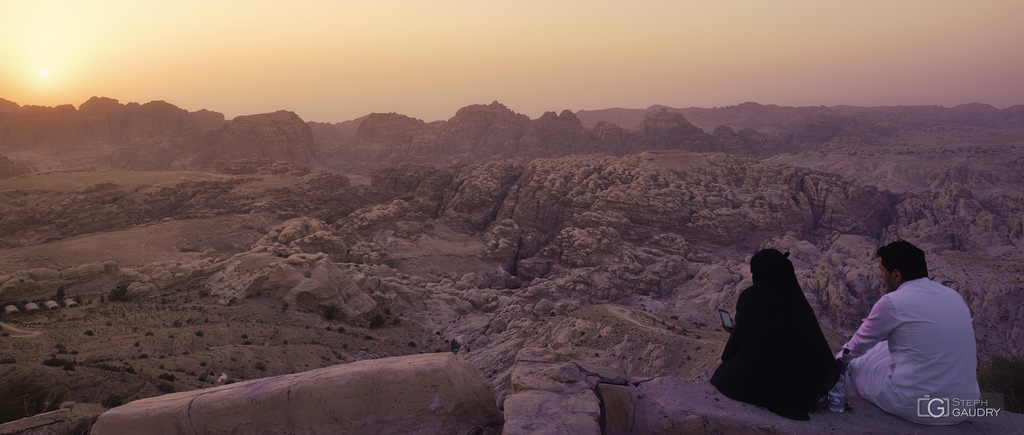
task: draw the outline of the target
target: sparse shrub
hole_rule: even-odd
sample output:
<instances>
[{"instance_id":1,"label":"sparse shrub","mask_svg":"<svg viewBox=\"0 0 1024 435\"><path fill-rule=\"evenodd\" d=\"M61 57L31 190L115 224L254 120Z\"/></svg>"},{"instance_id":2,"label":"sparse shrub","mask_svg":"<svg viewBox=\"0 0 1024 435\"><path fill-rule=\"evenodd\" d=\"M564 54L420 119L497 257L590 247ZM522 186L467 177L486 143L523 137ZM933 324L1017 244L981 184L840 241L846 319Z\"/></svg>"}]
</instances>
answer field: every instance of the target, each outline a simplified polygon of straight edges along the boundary
<instances>
[{"instance_id":1,"label":"sparse shrub","mask_svg":"<svg viewBox=\"0 0 1024 435\"><path fill-rule=\"evenodd\" d=\"M0 423L17 420L40 413L55 410L67 398L68 392L63 389L54 391L28 377L21 377L11 381L0 387Z\"/></svg>"},{"instance_id":2,"label":"sparse shrub","mask_svg":"<svg viewBox=\"0 0 1024 435\"><path fill-rule=\"evenodd\" d=\"M449 345L450 343L450 349L452 353L458 353L459 349L461 348L461 344L455 339L451 339Z\"/></svg>"},{"instance_id":3,"label":"sparse shrub","mask_svg":"<svg viewBox=\"0 0 1024 435\"><path fill-rule=\"evenodd\" d=\"M174 385L169 382L162 381L155 384L155 385L158 390L164 393L172 393L176 391Z\"/></svg>"},{"instance_id":4,"label":"sparse shrub","mask_svg":"<svg viewBox=\"0 0 1024 435\"><path fill-rule=\"evenodd\" d=\"M177 319L172 322L172 326L176 328L182 326L182 321L179 319Z\"/></svg>"},{"instance_id":5,"label":"sparse shrub","mask_svg":"<svg viewBox=\"0 0 1024 435\"><path fill-rule=\"evenodd\" d=\"M122 283L115 288L111 290L107 298L108 302L127 302L131 301L133 297L128 291L128 283Z\"/></svg>"},{"instance_id":6,"label":"sparse shrub","mask_svg":"<svg viewBox=\"0 0 1024 435\"><path fill-rule=\"evenodd\" d=\"M408 344L409 347L413 348L417 347L417 345L414 341L410 341Z\"/></svg>"},{"instance_id":7,"label":"sparse shrub","mask_svg":"<svg viewBox=\"0 0 1024 435\"><path fill-rule=\"evenodd\" d=\"M251 341L247 340L246 340L241 344L246 345L251 345L252 343Z\"/></svg>"},{"instance_id":8,"label":"sparse shrub","mask_svg":"<svg viewBox=\"0 0 1024 435\"><path fill-rule=\"evenodd\" d=\"M370 328L373 329L381 327L385 324L385 320L383 316L381 314L377 314L371 319L370 324Z\"/></svg>"},{"instance_id":9,"label":"sparse shrub","mask_svg":"<svg viewBox=\"0 0 1024 435\"><path fill-rule=\"evenodd\" d=\"M267 369L266 365L262 362L261 361L257 361L254 367L259 371L264 371Z\"/></svg>"},{"instance_id":10,"label":"sparse shrub","mask_svg":"<svg viewBox=\"0 0 1024 435\"><path fill-rule=\"evenodd\" d=\"M0 358L0 364L13 364L17 362L15 358L13 357L7 356L9 357Z\"/></svg>"},{"instance_id":11,"label":"sparse shrub","mask_svg":"<svg viewBox=\"0 0 1024 435\"><path fill-rule=\"evenodd\" d=\"M197 337L203 337L204 335L203 331L199 330L198 330L194 332Z\"/></svg>"},{"instance_id":12,"label":"sparse shrub","mask_svg":"<svg viewBox=\"0 0 1024 435\"><path fill-rule=\"evenodd\" d=\"M107 408L113 408L122 405L124 402L124 397L113 393L109 395L101 401L101 405Z\"/></svg>"},{"instance_id":13,"label":"sparse shrub","mask_svg":"<svg viewBox=\"0 0 1024 435\"><path fill-rule=\"evenodd\" d=\"M90 330L86 330L85 332L84 330L84 335L89 336L94 336L94 331Z\"/></svg>"},{"instance_id":14,"label":"sparse shrub","mask_svg":"<svg viewBox=\"0 0 1024 435\"><path fill-rule=\"evenodd\" d=\"M337 307L333 304L324 307L323 318L329 321L335 320L337 313Z\"/></svg>"},{"instance_id":15,"label":"sparse shrub","mask_svg":"<svg viewBox=\"0 0 1024 435\"><path fill-rule=\"evenodd\" d=\"M90 366L96 368L103 370L114 372L121 372L121 367L103 362L95 363Z\"/></svg>"},{"instance_id":16,"label":"sparse shrub","mask_svg":"<svg viewBox=\"0 0 1024 435\"><path fill-rule=\"evenodd\" d=\"M1004 397L1004 409L1010 412L1019 413L1024 412L1024 359L1019 355L1002 355L996 357L988 364L978 369L978 382L982 392L1001 393Z\"/></svg>"},{"instance_id":17,"label":"sparse shrub","mask_svg":"<svg viewBox=\"0 0 1024 435\"><path fill-rule=\"evenodd\" d=\"M41 363L45 366L56 367L72 367L65 370L73 370L74 362L60 358L58 358L55 354L51 354L51 358L45 360Z\"/></svg>"},{"instance_id":18,"label":"sparse shrub","mask_svg":"<svg viewBox=\"0 0 1024 435\"><path fill-rule=\"evenodd\" d=\"M164 373L160 375L159 374L158 378L164 380L171 382L174 382L176 379L175 375L174 375L170 373Z\"/></svg>"}]
</instances>

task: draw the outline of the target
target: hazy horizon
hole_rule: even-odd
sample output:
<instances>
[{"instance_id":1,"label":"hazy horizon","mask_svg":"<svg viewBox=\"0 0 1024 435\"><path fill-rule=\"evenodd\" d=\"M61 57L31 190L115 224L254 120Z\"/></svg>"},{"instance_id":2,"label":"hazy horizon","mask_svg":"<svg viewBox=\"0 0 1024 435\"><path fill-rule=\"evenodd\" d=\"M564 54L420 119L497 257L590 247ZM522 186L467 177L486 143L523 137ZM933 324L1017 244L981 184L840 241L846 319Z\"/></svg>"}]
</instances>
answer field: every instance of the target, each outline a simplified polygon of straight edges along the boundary
<instances>
[{"instance_id":1,"label":"hazy horizon","mask_svg":"<svg viewBox=\"0 0 1024 435\"><path fill-rule=\"evenodd\" d=\"M0 97L25 105L81 104L93 96L113 97L124 103L163 100L189 111L207 109L235 116L291 109L306 121L339 122L378 112L395 112L429 121L450 118L460 107L497 101L534 119L546 111L642 108L655 104L677 107L723 107L750 101L787 106L857 106L989 104L1001 108L1024 103L1024 57L1016 55L1024 30L1017 22L1024 13L1024 2L1003 0L966 3L951 1L864 2L839 4L804 1L740 1L727 3L650 1L632 3L563 1L555 3L533 1L499 4L453 1L417 2L401 0L368 4L301 0L291 2L183 1L171 4L106 0L93 2L12 0L0 3Z\"/></svg>"}]
</instances>

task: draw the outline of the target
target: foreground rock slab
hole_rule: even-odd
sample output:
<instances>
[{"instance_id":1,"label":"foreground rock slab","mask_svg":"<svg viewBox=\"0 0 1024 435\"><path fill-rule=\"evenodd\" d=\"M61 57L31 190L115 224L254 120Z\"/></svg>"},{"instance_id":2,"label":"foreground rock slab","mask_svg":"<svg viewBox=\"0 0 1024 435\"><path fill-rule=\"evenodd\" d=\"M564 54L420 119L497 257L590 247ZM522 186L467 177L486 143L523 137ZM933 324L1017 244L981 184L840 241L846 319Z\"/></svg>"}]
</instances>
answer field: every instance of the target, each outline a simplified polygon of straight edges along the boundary
<instances>
[{"instance_id":1,"label":"foreground rock slab","mask_svg":"<svg viewBox=\"0 0 1024 435\"><path fill-rule=\"evenodd\" d=\"M471 364L450 353L406 356L362 361L299 373L249 381L206 389L176 393L139 400L110 410L100 415L91 432L96 435L119 434L202 434L274 433L307 434L356 433L468 433L492 425L501 425L502 415L497 407L492 386Z\"/></svg>"},{"instance_id":2,"label":"foreground rock slab","mask_svg":"<svg viewBox=\"0 0 1024 435\"><path fill-rule=\"evenodd\" d=\"M1024 415L1001 411L998 416L970 419L954 426L927 426L916 424L886 413L861 397L848 397L848 412L812 414L809 421L795 421L778 416L763 408L730 399L719 393L714 386L704 383L692 383L671 377L663 377L640 383L636 388L637 399L632 408L625 410L633 415L608 418L616 422L628 422L628 425L611 425L606 433L655 434L776 433L855 434L864 433L913 434L926 432L932 434L976 434L1019 433L1024 424Z\"/></svg>"}]
</instances>

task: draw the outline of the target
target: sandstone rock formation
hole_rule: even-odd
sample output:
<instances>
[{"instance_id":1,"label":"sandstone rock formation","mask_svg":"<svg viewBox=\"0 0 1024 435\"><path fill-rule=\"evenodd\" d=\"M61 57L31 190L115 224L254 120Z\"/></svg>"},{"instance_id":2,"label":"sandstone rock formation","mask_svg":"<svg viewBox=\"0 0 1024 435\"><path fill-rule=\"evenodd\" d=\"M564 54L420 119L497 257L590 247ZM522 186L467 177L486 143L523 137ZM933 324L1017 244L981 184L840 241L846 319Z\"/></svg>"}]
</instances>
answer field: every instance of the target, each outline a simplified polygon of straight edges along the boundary
<instances>
[{"instance_id":1,"label":"sandstone rock formation","mask_svg":"<svg viewBox=\"0 0 1024 435\"><path fill-rule=\"evenodd\" d=\"M191 113L163 101L122 104L110 98L93 97L76 109L72 106L44 107L26 106L0 112L0 151L14 161L43 170L91 167L142 170L206 170L215 162L247 158L272 158L300 167L315 168L320 164L310 127L292 112L282 111L268 114L244 116L225 122L223 115L204 110Z\"/></svg>"},{"instance_id":2,"label":"sandstone rock formation","mask_svg":"<svg viewBox=\"0 0 1024 435\"><path fill-rule=\"evenodd\" d=\"M841 414L825 410L812 414L806 422L785 419L763 408L727 398L709 384L689 382L672 376L661 376L639 379L631 378L612 361L606 359L570 357L543 349L526 348L519 352L513 377L515 385L513 393L505 402L505 434L600 434L633 434L796 433L870 433L881 432L901 434L919 433L926 428L886 413L859 396L848 396L848 410ZM1002 433L1015 430L1024 420L1024 415L1008 413L1000 409L998 414L972 418L958 425L926 427L928 433Z\"/></svg>"},{"instance_id":3,"label":"sandstone rock formation","mask_svg":"<svg viewBox=\"0 0 1024 435\"><path fill-rule=\"evenodd\" d=\"M422 355L381 359L323 368L306 372L243 382L206 389L171 394L137 401L109 410L101 415L91 430L92 434L136 434L142 432L157 434L205 433L209 434L266 433L394 433L398 432L463 433L501 422L502 417L494 401L490 385L471 365L448 354Z\"/></svg>"},{"instance_id":4,"label":"sandstone rock formation","mask_svg":"<svg viewBox=\"0 0 1024 435\"><path fill-rule=\"evenodd\" d=\"M236 117L225 125L223 129L217 131L205 140L203 149L199 150L194 157L199 160L198 168L204 168L216 161L229 161L248 158L267 159L285 162L293 166L303 168L315 168L318 163L317 151L314 146L312 132L309 126L294 113L287 111L279 111L274 113Z\"/></svg>"},{"instance_id":5,"label":"sandstone rock formation","mask_svg":"<svg viewBox=\"0 0 1024 435\"><path fill-rule=\"evenodd\" d=\"M859 107L782 107L749 103L713 109L654 106L647 109L546 113L534 121L496 102L462 108L450 120L428 123L396 113L376 114L337 124L305 122L289 111L239 117L225 122L223 115L204 110L190 113L162 101L123 104L108 98L94 97L76 109L72 106L44 107L20 106L10 101L0 113L0 151L17 163L43 170L92 166L105 169L162 170L206 170L215 162L251 158L272 158L303 168L332 170L363 177L377 169L406 164L447 165L455 161L509 160L519 162L577 154L601 154L620 156L654 150L675 149L759 157L827 150L840 153L875 152L868 149L962 144L964 137L985 140L983 130L1003 130L1011 136L1020 126L1019 106L1001 110L985 105L964 105L949 109L935 106Z\"/></svg>"},{"instance_id":6,"label":"sandstone rock formation","mask_svg":"<svg viewBox=\"0 0 1024 435\"><path fill-rule=\"evenodd\" d=\"M8 158L6 156L0 155L0 178L9 178L17 176L30 174L35 171L31 167L23 163L19 163L12 161Z\"/></svg>"},{"instance_id":7,"label":"sandstone rock formation","mask_svg":"<svg viewBox=\"0 0 1024 435\"><path fill-rule=\"evenodd\" d=\"M496 103L463 109L452 121L426 123L396 114L374 115L334 132L349 134L330 151L308 143L333 138L324 125L307 124L284 112L225 122L162 105L145 109L182 120L181 129L198 129L198 145L223 139L249 149L216 161L219 152L168 154L167 163L205 171L153 172L84 168L0 177L0 307L76 298L81 306L3 317L0 361L13 361L0 377L33 376L70 388L72 401L114 403L218 385L218 379L249 380L386 357L449 352L470 363L494 386L494 399L508 411L559 410L587 428L609 416L591 405L629 399L635 416L661 413L638 399L645 384L650 398L676 387L715 401L702 386L714 369L727 335L717 327L716 309L733 309L738 294L749 284L748 256L766 246L790 252L802 287L834 348L844 341L881 294L874 249L899 237L913 241L927 252L932 278L958 290L973 312L981 362L1024 346L1021 251L1024 246L1024 171L1018 109L963 108L781 108L752 105L706 112L645 111L634 129L600 121L591 128L571 111L530 120ZM83 109L15 107L0 115L38 126L31 118L125 120L89 137L109 137L112 130L156 135L179 128L174 122L141 122L142 108L97 98ZM741 427L722 415L739 412L760 423L757 410L697 407L667 427ZM368 172L351 176L318 171L314 162L333 164L348 152L376 160L343 163ZM122 144L97 140L78 161L111 161L97 156L138 145L130 138ZM702 131L689 113L737 123ZM527 430L536 423L528 417L507 427ZM127 291L130 301L108 299L114 290ZM528 378L566 379L568 386ZM290 146L289 159L272 154ZM16 166L26 160L4 152ZM694 384L652 380L669 377ZM588 368L594 360L610 370Z\"/></svg>"}]
</instances>

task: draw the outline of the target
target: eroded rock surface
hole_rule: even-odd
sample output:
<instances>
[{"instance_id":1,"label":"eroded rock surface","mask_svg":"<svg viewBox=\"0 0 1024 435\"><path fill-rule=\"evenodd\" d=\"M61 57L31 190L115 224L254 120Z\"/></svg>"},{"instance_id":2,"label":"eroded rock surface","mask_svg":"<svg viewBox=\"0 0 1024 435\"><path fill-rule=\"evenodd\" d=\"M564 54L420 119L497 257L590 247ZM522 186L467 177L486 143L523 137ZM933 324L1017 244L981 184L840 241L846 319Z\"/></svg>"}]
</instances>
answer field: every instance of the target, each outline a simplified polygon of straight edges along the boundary
<instances>
[{"instance_id":1,"label":"eroded rock surface","mask_svg":"<svg viewBox=\"0 0 1024 435\"><path fill-rule=\"evenodd\" d=\"M91 430L91 434L172 434L193 433L216 434L258 433L408 433L420 431L426 433L462 433L500 423L501 415L494 401L492 388L473 366L449 354L428 354L363 361L287 375L243 382L206 389L170 394L129 403L102 413Z\"/></svg>"},{"instance_id":2,"label":"eroded rock surface","mask_svg":"<svg viewBox=\"0 0 1024 435\"><path fill-rule=\"evenodd\" d=\"M291 149L290 164L255 143L235 160L210 163L211 172L108 171L91 168L0 177L0 305L20 307L76 297L80 305L4 316L0 381L23 376L47 379L72 391L72 401L114 403L218 385L222 380L244 381L383 357L451 352L472 363L493 384L498 404L520 394L547 395L551 389L521 379L528 367L515 368L520 350L539 347L560 357L549 378L579 379L571 370L591 357L616 362L635 383L670 376L700 385L711 375L726 339L714 312L733 308L737 296L749 283L748 256L767 246L790 252L803 289L834 348L844 342L882 292L874 249L897 238L906 238L926 250L932 278L958 290L972 310L981 362L1024 346L1021 251L1024 246L1024 162L1014 121L1021 110L972 109L801 110L743 105L723 112L676 114L670 110L645 112L631 129L601 121L591 127L567 111L530 121L498 104L468 108L451 122L427 123L393 114L368 117L365 125L335 126L377 160L406 163L350 177L295 165L324 155L300 137L328 140L325 131L306 132L292 114L280 113L228 122L155 103L144 109L100 99L83 108L9 108L5 113L59 148L78 166L110 158L111 146L173 148L159 136L198 127L201 145L235 127L236 144L277 132L276 147ZM61 131L41 132L39 116L128 121L106 125L89 139L129 131L127 142L76 148L58 140ZM635 397L629 385L605 384L597 400ZM592 423L591 395L561 407ZM712 427L706 415L693 414L679 424ZM201 160L180 160L157 153L155 159L185 168ZM714 119L732 120L730 126L706 128ZM127 289L127 299L109 300L112 291ZM668 149L634 154L649 145ZM25 162L12 153L8 168ZM325 159L346 155L338 148ZM462 160L448 164L449 151Z\"/></svg>"}]
</instances>

